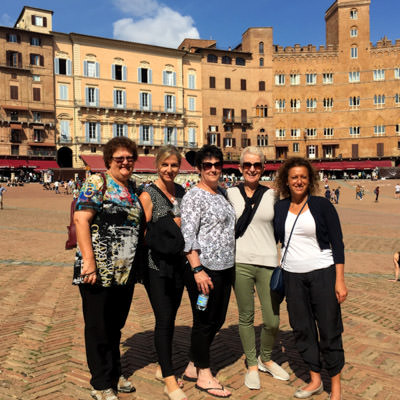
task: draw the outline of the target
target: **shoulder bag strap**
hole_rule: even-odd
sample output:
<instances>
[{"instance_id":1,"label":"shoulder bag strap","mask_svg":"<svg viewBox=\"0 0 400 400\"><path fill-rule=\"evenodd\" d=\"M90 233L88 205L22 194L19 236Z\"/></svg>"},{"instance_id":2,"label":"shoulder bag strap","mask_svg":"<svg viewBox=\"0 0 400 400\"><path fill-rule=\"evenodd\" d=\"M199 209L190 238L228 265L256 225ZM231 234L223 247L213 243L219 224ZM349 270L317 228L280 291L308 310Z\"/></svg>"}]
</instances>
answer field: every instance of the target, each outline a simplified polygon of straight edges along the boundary
<instances>
[{"instance_id":1,"label":"shoulder bag strap","mask_svg":"<svg viewBox=\"0 0 400 400\"><path fill-rule=\"evenodd\" d=\"M307 203L308 203L309 197L308 197L306 202L303 205L301 209L297 215L292 227L288 240L287 245L286 243L284 254L282 258L280 267L282 268L282 266L284 263L289 245L292 234L294 230L295 225L299 217Z\"/></svg>"}]
</instances>

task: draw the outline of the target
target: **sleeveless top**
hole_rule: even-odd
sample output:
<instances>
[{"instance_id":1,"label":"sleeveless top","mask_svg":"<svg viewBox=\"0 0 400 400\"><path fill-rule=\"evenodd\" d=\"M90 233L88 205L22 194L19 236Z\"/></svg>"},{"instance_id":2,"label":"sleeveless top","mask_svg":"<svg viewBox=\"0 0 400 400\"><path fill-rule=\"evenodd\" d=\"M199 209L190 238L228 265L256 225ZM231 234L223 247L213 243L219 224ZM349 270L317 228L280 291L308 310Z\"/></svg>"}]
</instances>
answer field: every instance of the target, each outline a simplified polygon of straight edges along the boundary
<instances>
[{"instance_id":1,"label":"sleeveless top","mask_svg":"<svg viewBox=\"0 0 400 400\"><path fill-rule=\"evenodd\" d=\"M148 193L151 199L153 205L152 216L151 222L157 222L158 219L165 216L172 211L173 206L171 202L167 197L155 184L152 184L143 190ZM175 183L175 198L177 201L180 208L181 202L184 195L185 191L182 186ZM152 257L151 251L149 248L148 255L148 266L152 269L159 270L159 269Z\"/></svg>"}]
</instances>

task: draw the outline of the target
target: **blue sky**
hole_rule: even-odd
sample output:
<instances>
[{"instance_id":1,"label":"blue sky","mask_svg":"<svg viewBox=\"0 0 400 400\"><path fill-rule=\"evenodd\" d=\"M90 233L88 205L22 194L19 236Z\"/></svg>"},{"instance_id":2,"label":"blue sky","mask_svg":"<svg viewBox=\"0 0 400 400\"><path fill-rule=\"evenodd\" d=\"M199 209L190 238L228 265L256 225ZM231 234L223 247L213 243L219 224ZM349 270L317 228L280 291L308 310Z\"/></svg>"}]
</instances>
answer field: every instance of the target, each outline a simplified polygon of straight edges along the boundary
<instances>
[{"instance_id":1,"label":"blue sky","mask_svg":"<svg viewBox=\"0 0 400 400\"><path fill-rule=\"evenodd\" d=\"M324 14L334 0L249 0L245 1L233 0L77 0L14 0L2 2L0 13L0 25L9 26L13 25L24 5L54 10L53 29L60 32L74 32L91 35L129 40L171 47L176 47L184 37L197 37L217 40L217 46L223 49L236 46L241 40L241 35L248 27L263 26L273 26L274 44L288 46L297 43L302 45L313 44L317 46L325 44L325 29ZM385 35L391 40L400 39L400 28L398 21L400 14L400 0L371 0L371 41L374 43Z\"/></svg>"}]
</instances>

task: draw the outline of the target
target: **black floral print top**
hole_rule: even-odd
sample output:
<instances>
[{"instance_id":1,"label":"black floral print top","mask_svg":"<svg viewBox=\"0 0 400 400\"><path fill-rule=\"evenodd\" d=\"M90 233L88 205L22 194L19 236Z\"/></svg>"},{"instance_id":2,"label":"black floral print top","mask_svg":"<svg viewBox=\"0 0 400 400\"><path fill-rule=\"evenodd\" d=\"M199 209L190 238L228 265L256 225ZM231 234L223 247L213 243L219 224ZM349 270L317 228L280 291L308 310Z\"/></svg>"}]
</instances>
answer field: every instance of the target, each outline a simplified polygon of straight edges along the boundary
<instances>
[{"instance_id":1,"label":"black floral print top","mask_svg":"<svg viewBox=\"0 0 400 400\"><path fill-rule=\"evenodd\" d=\"M233 207L222 194L212 194L198 187L195 187L186 193L182 200L181 211L181 228L185 241L185 253L194 250L198 250L201 264L207 268L213 270L222 270L234 267L235 233L234 229L235 223L235 213Z\"/></svg>"},{"instance_id":2,"label":"black floral print top","mask_svg":"<svg viewBox=\"0 0 400 400\"><path fill-rule=\"evenodd\" d=\"M76 203L76 211L88 209L94 209L96 213L91 225L91 239L97 267L97 284L106 287L129 284L134 282L133 267L144 219L144 214L136 193L133 182L129 182L128 188L120 185L112 179L113 178L106 173L106 190L104 190L104 180L102 175L96 174L89 177L83 185ZM81 284L80 276L83 259L78 245L75 259L73 284Z\"/></svg>"}]
</instances>

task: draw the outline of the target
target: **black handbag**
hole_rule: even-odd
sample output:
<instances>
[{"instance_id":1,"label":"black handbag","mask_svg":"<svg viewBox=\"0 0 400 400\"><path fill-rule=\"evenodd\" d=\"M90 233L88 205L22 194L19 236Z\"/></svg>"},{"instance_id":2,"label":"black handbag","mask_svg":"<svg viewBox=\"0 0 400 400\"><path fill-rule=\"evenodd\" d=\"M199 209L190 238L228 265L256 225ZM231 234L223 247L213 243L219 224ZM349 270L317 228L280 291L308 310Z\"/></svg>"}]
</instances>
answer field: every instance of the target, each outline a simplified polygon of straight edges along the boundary
<instances>
[{"instance_id":1,"label":"black handbag","mask_svg":"<svg viewBox=\"0 0 400 400\"><path fill-rule=\"evenodd\" d=\"M270 289L280 295L282 302L285 295L284 279L283 274L283 270L282 266L284 263L286 256L290 240L296 223L299 216L302 212L305 206L308 202L308 198L297 215L291 230L289 238L285 248L284 254L281 261L281 264L275 268L271 276L270 283Z\"/></svg>"}]
</instances>

